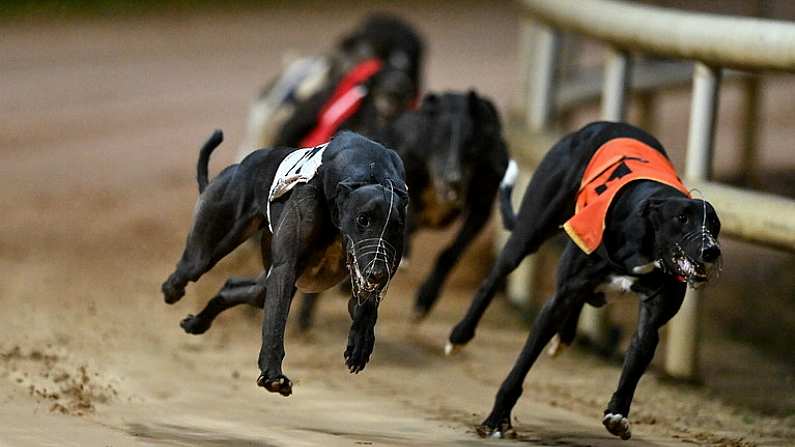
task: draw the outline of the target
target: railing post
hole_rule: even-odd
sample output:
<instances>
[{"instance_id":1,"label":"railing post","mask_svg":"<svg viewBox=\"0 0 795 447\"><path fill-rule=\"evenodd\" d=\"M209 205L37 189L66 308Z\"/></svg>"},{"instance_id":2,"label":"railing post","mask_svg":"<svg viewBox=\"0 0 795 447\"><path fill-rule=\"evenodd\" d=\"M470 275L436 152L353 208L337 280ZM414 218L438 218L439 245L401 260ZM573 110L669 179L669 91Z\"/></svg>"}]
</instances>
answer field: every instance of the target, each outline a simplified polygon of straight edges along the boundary
<instances>
[{"instance_id":1,"label":"railing post","mask_svg":"<svg viewBox=\"0 0 795 447\"><path fill-rule=\"evenodd\" d=\"M538 32L534 57L534 63L531 68L530 77L530 93L527 98L527 125L533 131L542 131L547 129L551 122L554 114L555 95L557 86L557 69L561 44L560 32L546 25L537 23Z\"/></svg>"},{"instance_id":2,"label":"railing post","mask_svg":"<svg viewBox=\"0 0 795 447\"><path fill-rule=\"evenodd\" d=\"M631 57L626 51L611 49L608 54L604 69L605 73L602 100L601 118L610 121L621 121L625 119L627 104L627 95L631 82ZM600 347L608 347L609 342L609 315L607 306L597 308L590 306L585 306L582 311L579 322L579 332Z\"/></svg>"},{"instance_id":3,"label":"railing post","mask_svg":"<svg viewBox=\"0 0 795 447\"><path fill-rule=\"evenodd\" d=\"M531 92L532 78L531 73L533 72L534 60L533 56L535 53L537 38L535 23L528 19L520 21L519 40L518 51L520 84L519 97L523 103L517 104L522 106L526 117L529 109L528 102Z\"/></svg>"},{"instance_id":4,"label":"railing post","mask_svg":"<svg viewBox=\"0 0 795 447\"><path fill-rule=\"evenodd\" d=\"M540 132L546 131L553 121L561 38L560 32L543 24L526 19L522 27L523 44L521 46L522 69L525 79L521 82L526 90L525 103L525 122L531 131ZM508 277L508 298L516 305L527 307L533 302L536 287L537 259L534 254L524 259L520 266ZM528 184L531 173L525 171L517 183L515 191L519 191L519 187ZM508 236L503 232L503 237L497 239L497 243L504 243ZM515 206L520 202L521 198L515 192L514 199Z\"/></svg>"},{"instance_id":5,"label":"railing post","mask_svg":"<svg viewBox=\"0 0 795 447\"><path fill-rule=\"evenodd\" d=\"M741 81L742 97L742 104L740 134L738 138L741 144L741 155L740 172L744 185L750 187L756 186L758 180L757 175L758 167L757 152L757 148L759 141L759 130L762 120L759 114L760 104L760 75L756 74L751 74Z\"/></svg>"},{"instance_id":6,"label":"railing post","mask_svg":"<svg viewBox=\"0 0 795 447\"><path fill-rule=\"evenodd\" d=\"M707 180L711 177L715 127L717 115L721 72L720 68L711 67L699 62L695 67L685 172L686 179ZM679 313L668 323L668 339L665 366L666 372L674 377L689 380L696 380L698 376L698 363L700 336L701 291L689 288Z\"/></svg>"},{"instance_id":7,"label":"railing post","mask_svg":"<svg viewBox=\"0 0 795 447\"><path fill-rule=\"evenodd\" d=\"M623 121L626 115L627 93L631 83L631 60L630 56L626 51L615 49L611 49L608 54L604 69L605 69L601 114L602 119L612 121Z\"/></svg>"}]
</instances>

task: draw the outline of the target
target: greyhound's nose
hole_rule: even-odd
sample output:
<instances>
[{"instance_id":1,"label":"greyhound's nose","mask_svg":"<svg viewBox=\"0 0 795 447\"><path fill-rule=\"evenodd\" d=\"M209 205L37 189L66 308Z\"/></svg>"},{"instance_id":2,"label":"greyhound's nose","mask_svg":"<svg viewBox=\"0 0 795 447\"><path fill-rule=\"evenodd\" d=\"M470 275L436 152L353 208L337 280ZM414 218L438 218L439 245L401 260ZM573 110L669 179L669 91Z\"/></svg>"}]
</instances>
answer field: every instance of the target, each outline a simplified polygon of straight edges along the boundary
<instances>
[{"instance_id":1,"label":"greyhound's nose","mask_svg":"<svg viewBox=\"0 0 795 447\"><path fill-rule=\"evenodd\" d=\"M448 171L444 177L446 182L449 186L449 187L453 189L457 189L461 186L462 182L462 174L458 171L453 169L453 170Z\"/></svg>"},{"instance_id":2,"label":"greyhound's nose","mask_svg":"<svg viewBox=\"0 0 795 447\"><path fill-rule=\"evenodd\" d=\"M368 276L368 282L378 284L382 284L386 281L387 277L387 273L385 269L376 268L371 271Z\"/></svg>"},{"instance_id":3,"label":"greyhound's nose","mask_svg":"<svg viewBox=\"0 0 795 447\"><path fill-rule=\"evenodd\" d=\"M712 245L704 249L702 256L704 262L712 262L716 260L721 255L721 251L718 245Z\"/></svg>"}]
</instances>

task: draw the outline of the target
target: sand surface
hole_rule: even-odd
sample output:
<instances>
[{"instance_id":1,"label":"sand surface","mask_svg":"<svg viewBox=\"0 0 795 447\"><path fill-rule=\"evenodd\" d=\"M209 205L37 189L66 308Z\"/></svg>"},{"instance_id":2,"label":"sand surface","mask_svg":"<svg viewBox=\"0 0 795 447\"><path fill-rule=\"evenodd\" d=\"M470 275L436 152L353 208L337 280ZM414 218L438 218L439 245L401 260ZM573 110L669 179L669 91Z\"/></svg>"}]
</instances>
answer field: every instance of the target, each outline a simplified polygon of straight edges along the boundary
<instances>
[{"instance_id":1,"label":"sand surface","mask_svg":"<svg viewBox=\"0 0 795 447\"><path fill-rule=\"evenodd\" d=\"M202 279L177 306L165 306L158 289L181 252L197 191L193 177L197 148L213 128L224 128L228 138L211 163L213 172L233 160L244 125L248 102L261 84L279 70L286 48L303 54L321 50L361 14L349 8L304 11L298 19L290 9L250 14L39 25L5 25L0 42L0 205L0 305L0 446L114 446L167 445L201 446L506 445L512 444L593 446L618 444L600 425L600 416L618 378L618 366L575 351L554 360L542 359L530 375L514 415L518 441L479 440L472 428L487 415L495 392L522 345L527 330L507 304L496 302L471 346L456 359L442 356L443 343L488 265L489 241L481 240L452 280L440 307L422 326L411 325L408 316L414 288L448 234L423 234L411 269L400 274L381 309L374 358L361 375L347 374L342 357L349 323L343 296L331 292L321 301L317 325L309 336L288 335L285 371L295 382L294 395L286 399L255 387L260 315L239 309L229 311L204 337L185 335L177 325L184 315L198 310L229 274L256 274L258 261L243 249ZM518 91L516 55L517 12L509 4L419 5L407 12L432 42L428 72L431 88L466 88L474 84L504 107ZM633 409L634 437L622 447L693 444L737 446L787 445L795 435L792 418L764 416L730 404L708 388L672 385L651 372L642 380ZM725 348L746 362L763 362L753 349L730 344ZM762 372L781 378L781 370L763 364Z\"/></svg>"}]
</instances>

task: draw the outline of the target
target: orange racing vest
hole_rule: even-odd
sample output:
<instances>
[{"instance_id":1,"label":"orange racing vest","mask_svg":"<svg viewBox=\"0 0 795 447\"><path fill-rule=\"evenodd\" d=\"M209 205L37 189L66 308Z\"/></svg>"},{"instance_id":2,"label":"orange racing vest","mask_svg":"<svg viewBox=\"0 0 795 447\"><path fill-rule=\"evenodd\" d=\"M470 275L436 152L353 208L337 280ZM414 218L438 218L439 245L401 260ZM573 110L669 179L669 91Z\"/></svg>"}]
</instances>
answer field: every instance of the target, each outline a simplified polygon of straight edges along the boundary
<instances>
[{"instance_id":1,"label":"orange racing vest","mask_svg":"<svg viewBox=\"0 0 795 447\"><path fill-rule=\"evenodd\" d=\"M642 180L651 180L671 186L689 197L689 193L677 175L675 170L669 159L659 151L638 140L630 138L616 138L605 143L595 152L585 170L576 199L575 214L563 226L564 230L583 252L590 254L596 250L602 242L607 213L613 199L621 188L633 181Z\"/></svg>"}]
</instances>

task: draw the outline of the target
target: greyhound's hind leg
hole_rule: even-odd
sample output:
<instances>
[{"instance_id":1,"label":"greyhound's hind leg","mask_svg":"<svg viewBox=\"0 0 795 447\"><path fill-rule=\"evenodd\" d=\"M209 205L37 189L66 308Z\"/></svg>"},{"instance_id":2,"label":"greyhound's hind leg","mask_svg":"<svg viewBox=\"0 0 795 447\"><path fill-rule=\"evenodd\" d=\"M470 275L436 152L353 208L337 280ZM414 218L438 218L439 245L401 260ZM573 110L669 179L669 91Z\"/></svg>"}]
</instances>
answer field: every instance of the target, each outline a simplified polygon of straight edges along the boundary
<instances>
[{"instance_id":1,"label":"greyhound's hind leg","mask_svg":"<svg viewBox=\"0 0 795 447\"><path fill-rule=\"evenodd\" d=\"M582 309L585 304L584 302L578 302L576 306L566 318L563 324L551 342L547 351L547 354L553 357L557 356L573 343L576 333L578 322Z\"/></svg>"},{"instance_id":2,"label":"greyhound's hind leg","mask_svg":"<svg viewBox=\"0 0 795 447\"><path fill-rule=\"evenodd\" d=\"M216 317L225 310L241 304L248 304L255 307L262 308L264 304L265 288L264 284L265 274L257 278L230 278L214 297L209 301L203 310L196 315L190 314L180 322L180 326L189 334L201 334L207 331Z\"/></svg>"},{"instance_id":3,"label":"greyhound's hind leg","mask_svg":"<svg viewBox=\"0 0 795 447\"><path fill-rule=\"evenodd\" d=\"M523 348L512 369L500 387L496 396L493 408L490 414L477 430L481 436L502 437L512 434L511 421L511 412L522 392L522 385L528 373L544 347L560 329L566 320L592 293L594 285L590 280L597 272L589 262L588 257L571 242L564 252L558 273L557 289L553 298L546 302L537 316Z\"/></svg>"},{"instance_id":4,"label":"greyhound's hind leg","mask_svg":"<svg viewBox=\"0 0 795 447\"><path fill-rule=\"evenodd\" d=\"M445 350L445 354L451 354L463 345L469 342L475 336L475 329L493 298L500 282L517 267L527 254L527 251L519 233L513 232L490 272L479 288L463 319L454 327Z\"/></svg>"},{"instance_id":5,"label":"greyhound's hind leg","mask_svg":"<svg viewBox=\"0 0 795 447\"><path fill-rule=\"evenodd\" d=\"M305 293L302 300L298 320L298 328L301 333L304 333L308 331L312 325L314 318L315 311L319 294L317 293Z\"/></svg>"},{"instance_id":6,"label":"greyhound's hind leg","mask_svg":"<svg viewBox=\"0 0 795 447\"><path fill-rule=\"evenodd\" d=\"M248 208L236 202L241 199L228 192L234 186L225 178L216 178L200 196L192 226L181 258L175 270L162 285L162 290L166 303L172 304L178 301L184 294L187 283L191 281L195 282L221 259L228 254L257 231L262 221L262 217L255 213L251 213ZM232 196L231 200L226 196Z\"/></svg>"},{"instance_id":7,"label":"greyhound's hind leg","mask_svg":"<svg viewBox=\"0 0 795 447\"><path fill-rule=\"evenodd\" d=\"M445 249L438 257L431 273L423 282L418 291L415 303L415 320L419 320L425 317L438 299L443 285L450 272L466 249L487 223L491 214L493 199L496 194L498 186L498 180L489 183L486 178L480 182L485 184L476 194L472 194L468 200L469 210L462 226L452 244Z\"/></svg>"},{"instance_id":8,"label":"greyhound's hind leg","mask_svg":"<svg viewBox=\"0 0 795 447\"><path fill-rule=\"evenodd\" d=\"M448 354L454 352L456 348L470 341L474 336L476 328L483 314L491 302L499 284L507 275L517 268L521 261L528 255L536 252L543 242L555 234L572 204L570 200L571 195L565 186L565 176L561 174L539 176L540 167L525 192L517 219L517 224L486 279L481 284L464 318L454 327L445 350Z\"/></svg>"}]
</instances>

